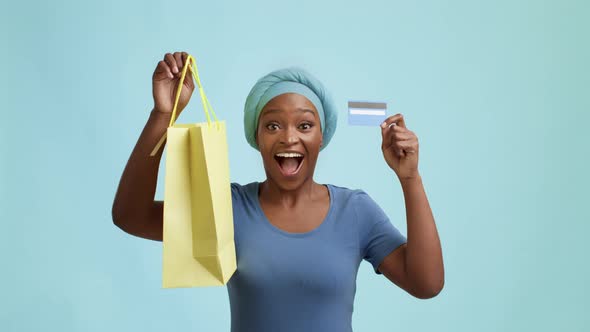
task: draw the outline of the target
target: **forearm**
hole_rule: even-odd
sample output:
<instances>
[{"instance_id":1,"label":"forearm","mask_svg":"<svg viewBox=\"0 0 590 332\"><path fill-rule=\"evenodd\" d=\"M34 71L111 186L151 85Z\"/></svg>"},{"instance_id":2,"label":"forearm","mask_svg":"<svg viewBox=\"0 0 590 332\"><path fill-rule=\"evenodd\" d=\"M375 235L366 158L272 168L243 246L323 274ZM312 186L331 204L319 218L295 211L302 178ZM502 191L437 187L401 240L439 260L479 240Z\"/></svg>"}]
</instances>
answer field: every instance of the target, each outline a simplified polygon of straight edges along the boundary
<instances>
[{"instance_id":1,"label":"forearm","mask_svg":"<svg viewBox=\"0 0 590 332\"><path fill-rule=\"evenodd\" d=\"M169 114L156 111L152 111L146 124L134 148L125 168L119 184L113 205L112 213L115 223L121 222L124 223L130 220L134 220L148 213L153 204L156 189L159 166L164 146L162 145L155 156L150 156L151 152L166 131L170 120L171 115Z\"/></svg>"},{"instance_id":2,"label":"forearm","mask_svg":"<svg viewBox=\"0 0 590 332\"><path fill-rule=\"evenodd\" d=\"M444 269L440 242L434 219L423 185L421 176L414 178L401 181L405 202L407 222L406 272L410 281L414 284L414 288L426 293L435 295L442 289L444 282Z\"/></svg>"}]
</instances>

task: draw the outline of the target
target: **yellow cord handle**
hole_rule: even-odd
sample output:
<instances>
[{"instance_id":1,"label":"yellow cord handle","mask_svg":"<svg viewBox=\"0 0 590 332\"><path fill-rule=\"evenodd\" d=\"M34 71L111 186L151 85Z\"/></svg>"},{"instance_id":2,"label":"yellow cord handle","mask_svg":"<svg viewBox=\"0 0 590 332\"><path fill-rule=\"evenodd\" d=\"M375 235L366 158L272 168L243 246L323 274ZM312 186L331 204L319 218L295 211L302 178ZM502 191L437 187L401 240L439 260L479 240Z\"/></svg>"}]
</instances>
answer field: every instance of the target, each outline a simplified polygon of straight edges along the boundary
<instances>
[{"instance_id":1,"label":"yellow cord handle","mask_svg":"<svg viewBox=\"0 0 590 332\"><path fill-rule=\"evenodd\" d=\"M218 129L219 127L219 122L214 111L207 98L201 83L197 68L196 61L192 55L188 55L187 59L184 64L176 93L172 114L169 127L173 126L176 120L177 107L180 98L184 80L186 76L186 72L190 69L191 72L199 90L201 100L207 120L208 126L211 126L211 121L210 114L212 114ZM165 133L155 147L149 156L154 156L158 151L162 145L166 137L166 133Z\"/></svg>"}]
</instances>

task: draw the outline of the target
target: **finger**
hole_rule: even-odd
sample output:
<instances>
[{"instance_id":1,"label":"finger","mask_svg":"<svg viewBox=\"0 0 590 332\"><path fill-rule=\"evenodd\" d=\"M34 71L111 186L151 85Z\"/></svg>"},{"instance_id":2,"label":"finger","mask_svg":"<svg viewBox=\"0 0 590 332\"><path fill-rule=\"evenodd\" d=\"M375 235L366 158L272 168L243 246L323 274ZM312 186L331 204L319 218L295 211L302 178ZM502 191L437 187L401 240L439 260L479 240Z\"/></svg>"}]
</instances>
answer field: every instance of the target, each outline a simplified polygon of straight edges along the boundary
<instances>
[{"instance_id":1,"label":"finger","mask_svg":"<svg viewBox=\"0 0 590 332\"><path fill-rule=\"evenodd\" d=\"M395 140L398 141L413 140L411 139L415 138L415 134L412 132L406 129L399 126L392 126L391 128L392 134Z\"/></svg>"},{"instance_id":2,"label":"finger","mask_svg":"<svg viewBox=\"0 0 590 332\"><path fill-rule=\"evenodd\" d=\"M413 149L414 143L413 141L407 140L405 141L397 141L394 143L397 148L405 150L409 150Z\"/></svg>"},{"instance_id":3,"label":"finger","mask_svg":"<svg viewBox=\"0 0 590 332\"><path fill-rule=\"evenodd\" d=\"M156 79L173 78L173 75L168 65L165 61L161 60L162 61L159 61L156 67L154 74L154 78Z\"/></svg>"},{"instance_id":4,"label":"finger","mask_svg":"<svg viewBox=\"0 0 590 332\"><path fill-rule=\"evenodd\" d=\"M186 52L181 52L182 66L184 66L187 61L190 61L188 60L189 54ZM188 66L189 70L192 70L191 65L189 62Z\"/></svg>"},{"instance_id":5,"label":"finger","mask_svg":"<svg viewBox=\"0 0 590 332\"><path fill-rule=\"evenodd\" d=\"M390 132L394 131L394 129L393 129L384 122L381 125L381 129L383 144L387 141L390 134Z\"/></svg>"},{"instance_id":6,"label":"finger","mask_svg":"<svg viewBox=\"0 0 590 332\"><path fill-rule=\"evenodd\" d=\"M182 60L182 54L179 52L174 52L173 57L174 55L174 59L176 62L176 67L178 67L178 70L179 74L182 70L183 64L184 63Z\"/></svg>"},{"instance_id":7,"label":"finger","mask_svg":"<svg viewBox=\"0 0 590 332\"><path fill-rule=\"evenodd\" d=\"M184 79L183 84L189 88L191 89L194 88L194 81L193 77L191 73L187 72ZM190 67L189 65L189 69L190 71Z\"/></svg>"},{"instance_id":8,"label":"finger","mask_svg":"<svg viewBox=\"0 0 590 332\"><path fill-rule=\"evenodd\" d=\"M192 67L190 63L186 63L190 61L189 58L188 60L189 54L186 52L176 52L179 54L180 58L180 63L177 59L177 62L182 69L177 75L179 78L181 75L183 69L184 71L184 66L187 66L188 70L186 74L185 73L185 78L183 82L184 85L190 88L194 87L193 81L193 77L191 73L192 71Z\"/></svg>"},{"instance_id":9,"label":"finger","mask_svg":"<svg viewBox=\"0 0 590 332\"><path fill-rule=\"evenodd\" d=\"M186 60L186 52L176 52L175 55L176 58L177 56L177 62L180 68L184 67Z\"/></svg>"},{"instance_id":10,"label":"finger","mask_svg":"<svg viewBox=\"0 0 590 332\"><path fill-rule=\"evenodd\" d=\"M182 58L182 53L180 52L175 52L173 55L176 62L176 64L179 69L179 73L176 74L179 75L180 75L183 67L184 67L184 62Z\"/></svg>"},{"instance_id":11,"label":"finger","mask_svg":"<svg viewBox=\"0 0 590 332\"><path fill-rule=\"evenodd\" d=\"M400 115L400 119L397 124L401 127L405 129L406 127L407 129L404 116L402 114L398 114Z\"/></svg>"},{"instance_id":12,"label":"finger","mask_svg":"<svg viewBox=\"0 0 590 332\"><path fill-rule=\"evenodd\" d=\"M392 150L396 156L401 157L403 156L402 151L397 147L396 142L395 134L396 134L394 130L396 126L391 127L388 126L382 129L383 138L382 143L382 149L385 150Z\"/></svg>"},{"instance_id":13,"label":"finger","mask_svg":"<svg viewBox=\"0 0 590 332\"><path fill-rule=\"evenodd\" d=\"M391 148L395 151L396 155L401 156L403 155L402 151L402 147L414 146L417 142L417 138L414 133L408 130L395 125L388 128L388 130L384 137L384 141L382 146L385 148Z\"/></svg>"},{"instance_id":14,"label":"finger","mask_svg":"<svg viewBox=\"0 0 590 332\"><path fill-rule=\"evenodd\" d=\"M393 129L397 127L398 126L393 126L391 131L389 132L388 137L390 147L394 152L397 156L402 157L404 156L403 149L402 147L405 146L405 142L407 142L406 140L402 139L403 138L399 136L404 134L397 132L396 133Z\"/></svg>"},{"instance_id":15,"label":"finger","mask_svg":"<svg viewBox=\"0 0 590 332\"><path fill-rule=\"evenodd\" d=\"M417 152L417 148L416 144L412 141L401 141L396 143L396 147L406 155L408 154L415 153Z\"/></svg>"},{"instance_id":16,"label":"finger","mask_svg":"<svg viewBox=\"0 0 590 332\"><path fill-rule=\"evenodd\" d=\"M382 132L382 136L384 140L389 136L394 134L396 139L404 140L409 138L412 136L412 132L407 129L397 125L394 121L391 125L386 125L385 127L381 126Z\"/></svg>"},{"instance_id":17,"label":"finger","mask_svg":"<svg viewBox=\"0 0 590 332\"><path fill-rule=\"evenodd\" d=\"M406 128L405 121L403 115L400 113L397 114L389 117L381 124L382 129L383 128L391 126L394 123L402 128Z\"/></svg>"},{"instance_id":18,"label":"finger","mask_svg":"<svg viewBox=\"0 0 590 332\"><path fill-rule=\"evenodd\" d=\"M178 65L177 67L176 61L174 57L171 53L166 53L164 59L170 68L172 73L175 74L179 72Z\"/></svg>"},{"instance_id":19,"label":"finger","mask_svg":"<svg viewBox=\"0 0 590 332\"><path fill-rule=\"evenodd\" d=\"M393 153L393 154L399 157L403 157L404 155L404 151L402 147L399 142L393 142L389 145L390 146L384 149L387 150L394 152Z\"/></svg>"}]
</instances>

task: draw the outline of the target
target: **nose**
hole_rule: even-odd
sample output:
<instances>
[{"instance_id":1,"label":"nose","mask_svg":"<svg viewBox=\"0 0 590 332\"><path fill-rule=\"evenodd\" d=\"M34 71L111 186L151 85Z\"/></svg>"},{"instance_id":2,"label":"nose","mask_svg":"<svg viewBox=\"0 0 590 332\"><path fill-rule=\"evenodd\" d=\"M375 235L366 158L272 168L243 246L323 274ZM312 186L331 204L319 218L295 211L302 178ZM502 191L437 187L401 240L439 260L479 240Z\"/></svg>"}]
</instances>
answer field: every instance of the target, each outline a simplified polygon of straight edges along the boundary
<instances>
[{"instance_id":1,"label":"nose","mask_svg":"<svg viewBox=\"0 0 590 332\"><path fill-rule=\"evenodd\" d=\"M281 143L284 144L290 145L295 144L299 142L299 138L298 133L296 129L289 126L288 128L283 131L283 135L281 137Z\"/></svg>"}]
</instances>

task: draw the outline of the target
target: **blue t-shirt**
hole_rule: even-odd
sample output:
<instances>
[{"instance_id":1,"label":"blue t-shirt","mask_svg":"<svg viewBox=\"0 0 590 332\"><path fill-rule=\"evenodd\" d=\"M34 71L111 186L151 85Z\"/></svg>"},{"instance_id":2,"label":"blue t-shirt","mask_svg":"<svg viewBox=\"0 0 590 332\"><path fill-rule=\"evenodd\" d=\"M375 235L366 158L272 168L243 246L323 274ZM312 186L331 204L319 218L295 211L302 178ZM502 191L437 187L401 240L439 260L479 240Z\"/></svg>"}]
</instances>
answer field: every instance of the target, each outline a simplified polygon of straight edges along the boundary
<instances>
[{"instance_id":1,"label":"blue t-shirt","mask_svg":"<svg viewBox=\"0 0 590 332\"><path fill-rule=\"evenodd\" d=\"M351 323L356 285L356 278L360 262L364 259L370 262L377 273L377 267L388 254L406 242L406 238L394 227L380 207L363 191L327 185L330 197L330 206L324 221L315 229L306 233L292 233L284 231L271 224L262 211L258 197L259 182L255 182L244 186L232 182L232 194L237 265L237 269L227 285L230 300L232 332L251 332L327 331L341 332L352 331Z\"/></svg>"}]
</instances>

